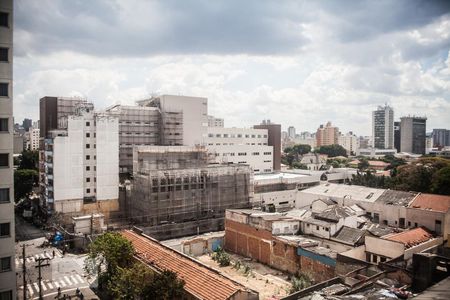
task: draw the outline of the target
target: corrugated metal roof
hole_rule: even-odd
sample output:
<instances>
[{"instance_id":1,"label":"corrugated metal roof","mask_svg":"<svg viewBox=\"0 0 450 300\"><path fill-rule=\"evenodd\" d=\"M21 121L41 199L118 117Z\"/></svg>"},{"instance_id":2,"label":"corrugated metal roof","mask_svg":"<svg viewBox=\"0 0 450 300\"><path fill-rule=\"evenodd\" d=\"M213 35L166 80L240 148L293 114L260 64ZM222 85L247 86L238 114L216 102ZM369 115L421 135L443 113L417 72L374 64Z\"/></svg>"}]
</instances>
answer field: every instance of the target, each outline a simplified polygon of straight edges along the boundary
<instances>
[{"instance_id":1,"label":"corrugated metal roof","mask_svg":"<svg viewBox=\"0 0 450 300\"><path fill-rule=\"evenodd\" d=\"M163 245L157 241L143 236L131 231L126 230L121 232L124 237L132 243L138 258L147 263L160 270L169 270L175 272L177 276L185 281L185 290L200 299L228 299L237 292L247 290L245 287L220 274L219 272L207 267L199 262Z\"/></svg>"}]
</instances>

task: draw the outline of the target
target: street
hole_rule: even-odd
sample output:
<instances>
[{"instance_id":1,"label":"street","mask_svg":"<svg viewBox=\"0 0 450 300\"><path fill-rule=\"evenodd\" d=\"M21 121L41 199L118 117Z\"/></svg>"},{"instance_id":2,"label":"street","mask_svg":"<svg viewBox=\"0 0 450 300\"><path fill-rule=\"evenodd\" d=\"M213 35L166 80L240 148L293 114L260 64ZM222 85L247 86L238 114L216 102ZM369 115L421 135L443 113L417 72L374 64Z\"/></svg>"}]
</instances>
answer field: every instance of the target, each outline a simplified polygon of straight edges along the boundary
<instances>
[{"instance_id":1,"label":"street","mask_svg":"<svg viewBox=\"0 0 450 300\"><path fill-rule=\"evenodd\" d=\"M67 295L66 299L81 299L76 294L77 288L82 293L85 299L99 299L90 288L89 279L85 276L84 265L84 260L86 255L78 255L67 253L64 256L60 250L52 246L42 246L45 240L45 232L20 218L16 218L16 228L18 243L16 243L16 255L15 260L17 277L17 293L18 299L24 299L24 280L23 257L23 245L25 245L25 277L26 285L25 292L26 294L25 299L39 299L39 291L41 290L42 299L58 299L58 288L60 288L60 299ZM41 289L39 286L39 268L41 272Z\"/></svg>"}]
</instances>

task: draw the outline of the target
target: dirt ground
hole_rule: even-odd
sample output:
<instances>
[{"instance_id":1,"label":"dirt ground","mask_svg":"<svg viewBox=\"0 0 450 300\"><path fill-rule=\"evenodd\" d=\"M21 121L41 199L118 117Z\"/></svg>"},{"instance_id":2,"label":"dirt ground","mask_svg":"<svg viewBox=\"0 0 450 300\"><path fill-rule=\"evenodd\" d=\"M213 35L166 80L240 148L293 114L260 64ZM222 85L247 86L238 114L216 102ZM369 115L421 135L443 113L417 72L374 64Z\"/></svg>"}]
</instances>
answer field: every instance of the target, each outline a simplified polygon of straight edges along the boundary
<instances>
[{"instance_id":1,"label":"dirt ground","mask_svg":"<svg viewBox=\"0 0 450 300\"><path fill-rule=\"evenodd\" d=\"M229 277L249 288L259 292L259 297L261 300L270 299L278 299L289 294L288 293L291 285L286 274L274 269L246 258L234 254L230 254L232 259L232 265L225 267L220 267L217 262L213 261L210 255L206 254L195 258L209 266L219 270ZM239 270L232 266L238 261L240 262L240 266ZM245 275L245 269L249 271ZM245 268L245 264L249 267Z\"/></svg>"}]
</instances>

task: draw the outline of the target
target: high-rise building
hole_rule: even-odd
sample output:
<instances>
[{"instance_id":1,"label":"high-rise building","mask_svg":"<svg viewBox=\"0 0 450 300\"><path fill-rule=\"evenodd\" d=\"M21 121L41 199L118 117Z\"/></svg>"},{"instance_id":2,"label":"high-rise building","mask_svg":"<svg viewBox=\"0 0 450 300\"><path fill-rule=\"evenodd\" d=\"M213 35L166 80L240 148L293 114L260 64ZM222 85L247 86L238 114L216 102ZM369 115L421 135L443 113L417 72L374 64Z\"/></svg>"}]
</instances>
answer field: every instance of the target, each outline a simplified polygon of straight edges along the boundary
<instances>
[{"instance_id":1,"label":"high-rise building","mask_svg":"<svg viewBox=\"0 0 450 300\"><path fill-rule=\"evenodd\" d=\"M288 136L290 139L294 139L296 136L296 132L295 127L291 126L289 126L288 129Z\"/></svg>"},{"instance_id":2,"label":"high-rise building","mask_svg":"<svg viewBox=\"0 0 450 300\"><path fill-rule=\"evenodd\" d=\"M433 141L433 147L441 147L450 146L450 130L444 129L433 129L432 135Z\"/></svg>"},{"instance_id":3,"label":"high-rise building","mask_svg":"<svg viewBox=\"0 0 450 300\"><path fill-rule=\"evenodd\" d=\"M339 131L338 127L332 126L331 122L327 122L325 126L323 125L319 125L321 126L317 129L316 136L316 143L317 147L325 146L329 145L338 144Z\"/></svg>"},{"instance_id":4,"label":"high-rise building","mask_svg":"<svg viewBox=\"0 0 450 300\"><path fill-rule=\"evenodd\" d=\"M119 177L118 173L119 147L119 127L117 117L110 114L100 113L95 113L92 103L83 102L75 105L74 113L65 117L66 121L61 119L66 125L66 129L56 129L48 131L46 138L44 139L40 162L41 183L41 207L51 214L55 212L60 213L65 216L74 216L102 212L107 218L111 211L118 211L118 193Z\"/></svg>"},{"instance_id":5,"label":"high-rise building","mask_svg":"<svg viewBox=\"0 0 450 300\"><path fill-rule=\"evenodd\" d=\"M2 0L0 3L0 69L0 258L1 262L0 279L0 299L16 299L15 247L14 197L13 174L13 135L14 131L13 116L13 26L13 0Z\"/></svg>"},{"instance_id":6,"label":"high-rise building","mask_svg":"<svg viewBox=\"0 0 450 300\"><path fill-rule=\"evenodd\" d=\"M379 106L376 110L372 112L372 132L373 142L372 147L379 149L392 149L394 146L394 111L390 106L386 105L384 106Z\"/></svg>"},{"instance_id":7,"label":"high-rise building","mask_svg":"<svg viewBox=\"0 0 450 300\"><path fill-rule=\"evenodd\" d=\"M338 141L341 146L346 149L348 155L355 155L356 152L359 147L359 137L358 137L351 131L344 135L340 135Z\"/></svg>"},{"instance_id":8,"label":"high-rise building","mask_svg":"<svg viewBox=\"0 0 450 300\"><path fill-rule=\"evenodd\" d=\"M258 129L268 129L268 145L273 147L273 171L281 171L281 150L282 152L281 145L281 125L272 123L270 120L263 120L260 125L254 125L253 128Z\"/></svg>"},{"instance_id":9,"label":"high-rise building","mask_svg":"<svg viewBox=\"0 0 450 300\"><path fill-rule=\"evenodd\" d=\"M409 117L402 117L400 126L401 134L401 144L400 146L401 152L404 152L416 154L425 154L426 138L426 117Z\"/></svg>"},{"instance_id":10,"label":"high-rise building","mask_svg":"<svg viewBox=\"0 0 450 300\"><path fill-rule=\"evenodd\" d=\"M32 125L32 120L27 118L25 118L22 123L22 127L23 127L25 131L28 131L29 129Z\"/></svg>"},{"instance_id":11,"label":"high-rise building","mask_svg":"<svg viewBox=\"0 0 450 300\"><path fill-rule=\"evenodd\" d=\"M29 150L36 151L34 150L39 150L40 138L40 128L30 127L28 131L29 137L29 144L27 148Z\"/></svg>"},{"instance_id":12,"label":"high-rise building","mask_svg":"<svg viewBox=\"0 0 450 300\"><path fill-rule=\"evenodd\" d=\"M217 118L213 116L209 115L208 118L208 127L224 127L224 119L222 118Z\"/></svg>"},{"instance_id":13,"label":"high-rise building","mask_svg":"<svg viewBox=\"0 0 450 300\"><path fill-rule=\"evenodd\" d=\"M400 148L401 144L400 139L401 141L401 135L400 122L394 122L394 148L398 151L396 152L401 152Z\"/></svg>"}]
</instances>

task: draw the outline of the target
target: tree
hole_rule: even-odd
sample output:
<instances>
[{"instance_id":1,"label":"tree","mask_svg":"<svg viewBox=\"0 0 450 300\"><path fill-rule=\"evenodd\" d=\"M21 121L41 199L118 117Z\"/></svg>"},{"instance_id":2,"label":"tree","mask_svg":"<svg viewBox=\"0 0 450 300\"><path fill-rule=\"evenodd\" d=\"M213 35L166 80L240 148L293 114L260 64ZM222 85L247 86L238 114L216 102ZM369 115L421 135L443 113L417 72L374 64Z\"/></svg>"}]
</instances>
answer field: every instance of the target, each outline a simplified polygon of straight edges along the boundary
<instances>
[{"instance_id":1,"label":"tree","mask_svg":"<svg viewBox=\"0 0 450 300\"><path fill-rule=\"evenodd\" d=\"M21 155L18 169L29 169L38 170L39 162L39 155L38 151L24 150Z\"/></svg>"},{"instance_id":2,"label":"tree","mask_svg":"<svg viewBox=\"0 0 450 300\"><path fill-rule=\"evenodd\" d=\"M314 151L320 154L325 154L329 156L330 157L343 156L347 157L347 153L346 149L339 145L335 144L332 145L322 146Z\"/></svg>"},{"instance_id":3,"label":"tree","mask_svg":"<svg viewBox=\"0 0 450 300\"><path fill-rule=\"evenodd\" d=\"M297 162L294 162L292 165L293 168L296 169L302 169L306 170L308 169L307 165Z\"/></svg>"},{"instance_id":4,"label":"tree","mask_svg":"<svg viewBox=\"0 0 450 300\"><path fill-rule=\"evenodd\" d=\"M38 181L39 175L37 171L32 169L20 169L14 171L14 192L15 202L16 202L23 198L27 197L31 194L33 187L37 185Z\"/></svg>"},{"instance_id":5,"label":"tree","mask_svg":"<svg viewBox=\"0 0 450 300\"><path fill-rule=\"evenodd\" d=\"M362 171L362 170L366 170L369 166L369 163L367 159L360 159L360 162L358 164L358 169Z\"/></svg>"},{"instance_id":6,"label":"tree","mask_svg":"<svg viewBox=\"0 0 450 300\"><path fill-rule=\"evenodd\" d=\"M450 167L445 167L437 171L433 176L431 186L431 190L433 193L445 195L450 195Z\"/></svg>"},{"instance_id":7,"label":"tree","mask_svg":"<svg viewBox=\"0 0 450 300\"><path fill-rule=\"evenodd\" d=\"M139 262L135 262L130 268L123 268L119 267L116 273L112 278L108 285L108 288L114 299L168 299L166 300L179 298L183 295L185 281L178 279L176 273L169 271L156 272Z\"/></svg>"},{"instance_id":8,"label":"tree","mask_svg":"<svg viewBox=\"0 0 450 300\"><path fill-rule=\"evenodd\" d=\"M311 151L311 147L310 145L302 144L297 144L292 147L292 151L296 154L301 155L299 156L309 153Z\"/></svg>"},{"instance_id":9,"label":"tree","mask_svg":"<svg viewBox=\"0 0 450 300\"><path fill-rule=\"evenodd\" d=\"M107 232L100 236L93 242L91 244L90 243L88 257L85 262L85 269L89 274L93 274L97 273L98 275L99 286L106 284L116 275L120 268L126 268L131 266L133 259L134 250L132 244L119 233L115 232Z\"/></svg>"}]
</instances>

